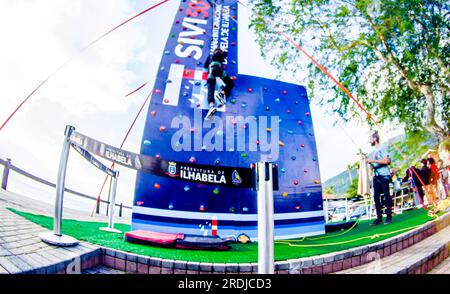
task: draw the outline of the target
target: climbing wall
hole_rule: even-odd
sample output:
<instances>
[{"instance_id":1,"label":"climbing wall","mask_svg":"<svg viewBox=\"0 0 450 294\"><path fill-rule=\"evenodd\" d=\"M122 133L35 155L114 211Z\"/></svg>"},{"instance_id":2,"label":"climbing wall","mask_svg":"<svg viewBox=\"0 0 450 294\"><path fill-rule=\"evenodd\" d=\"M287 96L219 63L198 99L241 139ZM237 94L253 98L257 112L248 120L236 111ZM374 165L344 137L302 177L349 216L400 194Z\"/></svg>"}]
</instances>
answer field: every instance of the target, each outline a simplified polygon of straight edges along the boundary
<instances>
[{"instance_id":1,"label":"climbing wall","mask_svg":"<svg viewBox=\"0 0 450 294\"><path fill-rule=\"evenodd\" d=\"M265 158L278 164L279 172L280 190L274 192L275 218L275 235L277 239L288 238L324 233L324 219L322 207L322 194L316 146L309 104L305 88L297 85L246 75L240 75L238 71L237 43L238 25L236 1L217 1L213 8L207 1L181 1L162 58L149 107L141 145L141 153L163 159L212 166L246 167ZM234 186L214 185L215 177L208 183L200 183L186 180L157 176L139 172L137 176L132 221L132 229L143 229L161 232L184 233L203 235L217 234L223 237L245 233L254 241L257 236L257 194L250 189ZM208 110L206 81L207 73L203 65L210 52L218 47L228 52L225 69L235 82L233 92L226 105L220 108L216 115L224 125L205 125L203 119ZM181 127L178 123L172 124L174 119L190 123L190 139L175 140ZM277 147L278 155L263 149L260 141L263 137L272 142L272 151ZM223 140L223 150L209 151L218 140ZM236 127L231 135L226 126L227 116ZM259 127L256 139L250 136L251 124ZM247 124L237 124L233 117L248 118ZM245 137L245 149L239 148L237 141ZM226 145L226 138L234 137L235 145ZM216 136L215 140L207 142L211 132ZM211 174L208 170L187 171ZM268 121L267 126L261 128L264 118ZM187 145L192 146L190 151L185 149ZM279 130L278 138L273 133Z\"/></svg>"}]
</instances>

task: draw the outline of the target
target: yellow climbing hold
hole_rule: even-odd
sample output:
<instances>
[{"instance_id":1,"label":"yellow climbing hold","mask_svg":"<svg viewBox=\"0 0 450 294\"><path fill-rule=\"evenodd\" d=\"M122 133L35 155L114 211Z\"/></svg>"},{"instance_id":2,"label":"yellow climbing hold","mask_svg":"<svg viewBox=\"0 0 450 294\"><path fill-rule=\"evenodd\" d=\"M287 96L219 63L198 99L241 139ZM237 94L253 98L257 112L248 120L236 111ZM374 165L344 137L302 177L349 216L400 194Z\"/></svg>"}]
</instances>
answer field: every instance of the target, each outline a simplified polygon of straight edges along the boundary
<instances>
[{"instance_id":1,"label":"yellow climbing hold","mask_svg":"<svg viewBox=\"0 0 450 294\"><path fill-rule=\"evenodd\" d=\"M285 145L282 141L278 141L279 146L284 147Z\"/></svg>"},{"instance_id":2,"label":"yellow climbing hold","mask_svg":"<svg viewBox=\"0 0 450 294\"><path fill-rule=\"evenodd\" d=\"M287 197L288 195L288 193L287 192L283 192L282 195L283 197Z\"/></svg>"}]
</instances>

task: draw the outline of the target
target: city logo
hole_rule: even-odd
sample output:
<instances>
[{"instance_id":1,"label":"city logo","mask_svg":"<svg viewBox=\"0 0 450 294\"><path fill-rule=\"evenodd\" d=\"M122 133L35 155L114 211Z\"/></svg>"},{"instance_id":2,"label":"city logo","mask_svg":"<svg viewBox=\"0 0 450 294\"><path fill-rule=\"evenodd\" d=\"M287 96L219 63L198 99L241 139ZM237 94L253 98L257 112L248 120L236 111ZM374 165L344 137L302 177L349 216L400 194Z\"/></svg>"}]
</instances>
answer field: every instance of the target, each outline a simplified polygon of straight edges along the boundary
<instances>
[{"instance_id":1,"label":"city logo","mask_svg":"<svg viewBox=\"0 0 450 294\"><path fill-rule=\"evenodd\" d=\"M177 173L176 162L169 162L168 171L168 175L172 177L176 177L177 176L176 171Z\"/></svg>"},{"instance_id":2,"label":"city logo","mask_svg":"<svg viewBox=\"0 0 450 294\"><path fill-rule=\"evenodd\" d=\"M236 170L234 170L232 174L232 182L235 186L239 186L242 182L242 180L240 176Z\"/></svg>"}]
</instances>

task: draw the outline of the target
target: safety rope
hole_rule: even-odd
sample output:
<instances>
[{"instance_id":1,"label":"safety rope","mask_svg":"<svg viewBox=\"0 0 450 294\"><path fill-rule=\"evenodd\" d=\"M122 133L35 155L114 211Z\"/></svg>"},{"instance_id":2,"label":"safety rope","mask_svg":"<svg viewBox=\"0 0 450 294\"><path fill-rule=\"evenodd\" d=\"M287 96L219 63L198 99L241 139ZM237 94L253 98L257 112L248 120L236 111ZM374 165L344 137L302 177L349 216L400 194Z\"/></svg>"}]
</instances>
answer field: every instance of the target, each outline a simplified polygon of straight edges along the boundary
<instances>
[{"instance_id":1,"label":"safety rope","mask_svg":"<svg viewBox=\"0 0 450 294\"><path fill-rule=\"evenodd\" d=\"M346 244L366 239L371 239L371 240L379 238L383 236L386 236L394 234L399 232L411 230L419 227L423 225L416 225L418 226L414 226L397 230L385 233L379 233L350 240L337 242L321 244L291 244L294 242L300 242L295 240L291 241L276 241L273 243L278 244L287 245L291 247L322 247L339 245ZM335 236L331 236L329 237L333 237Z\"/></svg>"},{"instance_id":2,"label":"safety rope","mask_svg":"<svg viewBox=\"0 0 450 294\"><path fill-rule=\"evenodd\" d=\"M137 120L148 101L153 91L153 88L148 94L145 100L142 104L139 110L129 128L126 134L123 139L121 144L119 148L121 149L125 143L129 135ZM104 181L100 190L97 197L96 206L97 206L100 201L101 194L104 188L106 183L109 176L110 175L106 175ZM113 169L115 165L114 161L109 168ZM91 216L93 216L95 209L94 207L93 213L92 211Z\"/></svg>"},{"instance_id":3,"label":"safety rope","mask_svg":"<svg viewBox=\"0 0 450 294\"><path fill-rule=\"evenodd\" d=\"M127 19L118 25L109 30L91 42L83 48L78 52L73 55L73 56L63 63L53 72L32 90L27 96L15 109L7 118L0 127L0 131L2 130L16 113L41 87L57 73L69 63L77 57L82 53L95 44L105 37L126 24L131 21L148 12L171 0L164 0L150 7Z\"/></svg>"},{"instance_id":4,"label":"safety rope","mask_svg":"<svg viewBox=\"0 0 450 294\"><path fill-rule=\"evenodd\" d=\"M146 82L134 90L129 93L124 96L126 97L131 96L133 94L137 92L143 88L148 84L148 81Z\"/></svg>"}]
</instances>

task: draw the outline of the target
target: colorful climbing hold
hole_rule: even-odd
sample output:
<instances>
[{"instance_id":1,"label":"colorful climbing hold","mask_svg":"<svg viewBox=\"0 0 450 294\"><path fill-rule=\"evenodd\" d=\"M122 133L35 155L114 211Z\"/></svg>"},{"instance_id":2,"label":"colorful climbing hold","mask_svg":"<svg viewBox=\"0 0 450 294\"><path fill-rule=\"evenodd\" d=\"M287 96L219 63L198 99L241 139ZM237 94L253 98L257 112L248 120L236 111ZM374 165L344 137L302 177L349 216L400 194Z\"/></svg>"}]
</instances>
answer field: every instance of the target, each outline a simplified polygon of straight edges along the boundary
<instances>
[{"instance_id":1,"label":"colorful climbing hold","mask_svg":"<svg viewBox=\"0 0 450 294\"><path fill-rule=\"evenodd\" d=\"M286 173L286 168L282 168L280 169L282 173Z\"/></svg>"},{"instance_id":2,"label":"colorful climbing hold","mask_svg":"<svg viewBox=\"0 0 450 294\"><path fill-rule=\"evenodd\" d=\"M143 142L145 146L150 146L152 144L150 140L144 140L144 142Z\"/></svg>"},{"instance_id":3,"label":"colorful climbing hold","mask_svg":"<svg viewBox=\"0 0 450 294\"><path fill-rule=\"evenodd\" d=\"M155 157L155 158L160 159L161 158L160 154L156 154Z\"/></svg>"},{"instance_id":4,"label":"colorful climbing hold","mask_svg":"<svg viewBox=\"0 0 450 294\"><path fill-rule=\"evenodd\" d=\"M244 212L248 212L248 208L247 207L243 207L242 210Z\"/></svg>"},{"instance_id":5,"label":"colorful climbing hold","mask_svg":"<svg viewBox=\"0 0 450 294\"><path fill-rule=\"evenodd\" d=\"M220 193L219 188L215 188L213 191L213 193L214 195L218 195Z\"/></svg>"},{"instance_id":6,"label":"colorful climbing hold","mask_svg":"<svg viewBox=\"0 0 450 294\"><path fill-rule=\"evenodd\" d=\"M184 191L187 192L191 189L190 188L187 184L184 188Z\"/></svg>"},{"instance_id":7,"label":"colorful climbing hold","mask_svg":"<svg viewBox=\"0 0 450 294\"><path fill-rule=\"evenodd\" d=\"M155 190L156 189L160 189L160 184L156 183L154 185Z\"/></svg>"},{"instance_id":8,"label":"colorful climbing hold","mask_svg":"<svg viewBox=\"0 0 450 294\"><path fill-rule=\"evenodd\" d=\"M200 205L199 210L203 212L204 211L206 211L206 207L204 205Z\"/></svg>"},{"instance_id":9,"label":"colorful climbing hold","mask_svg":"<svg viewBox=\"0 0 450 294\"><path fill-rule=\"evenodd\" d=\"M306 169L304 169L304 173L307 173L309 171Z\"/></svg>"},{"instance_id":10,"label":"colorful climbing hold","mask_svg":"<svg viewBox=\"0 0 450 294\"><path fill-rule=\"evenodd\" d=\"M271 128L266 128L267 133L268 132L271 132Z\"/></svg>"},{"instance_id":11,"label":"colorful climbing hold","mask_svg":"<svg viewBox=\"0 0 450 294\"><path fill-rule=\"evenodd\" d=\"M302 121L300 119L298 122L298 125L302 125Z\"/></svg>"},{"instance_id":12,"label":"colorful climbing hold","mask_svg":"<svg viewBox=\"0 0 450 294\"><path fill-rule=\"evenodd\" d=\"M291 130L286 131L289 133L287 134L293 134L295 133Z\"/></svg>"},{"instance_id":13,"label":"colorful climbing hold","mask_svg":"<svg viewBox=\"0 0 450 294\"><path fill-rule=\"evenodd\" d=\"M233 104L237 103L236 102L236 99L233 98L229 101Z\"/></svg>"},{"instance_id":14,"label":"colorful climbing hold","mask_svg":"<svg viewBox=\"0 0 450 294\"><path fill-rule=\"evenodd\" d=\"M288 109L287 108L286 113L290 114L292 112L290 111L292 110Z\"/></svg>"},{"instance_id":15,"label":"colorful climbing hold","mask_svg":"<svg viewBox=\"0 0 450 294\"><path fill-rule=\"evenodd\" d=\"M282 94L283 93L285 96L288 92L285 90L283 90Z\"/></svg>"},{"instance_id":16,"label":"colorful climbing hold","mask_svg":"<svg viewBox=\"0 0 450 294\"><path fill-rule=\"evenodd\" d=\"M310 116L310 112L306 112L305 114L306 116Z\"/></svg>"},{"instance_id":17,"label":"colorful climbing hold","mask_svg":"<svg viewBox=\"0 0 450 294\"><path fill-rule=\"evenodd\" d=\"M247 107L247 105L244 101L243 103L242 101L241 106L243 108Z\"/></svg>"},{"instance_id":18,"label":"colorful climbing hold","mask_svg":"<svg viewBox=\"0 0 450 294\"><path fill-rule=\"evenodd\" d=\"M229 211L232 213L235 213L236 209L235 207L230 207Z\"/></svg>"},{"instance_id":19,"label":"colorful climbing hold","mask_svg":"<svg viewBox=\"0 0 450 294\"><path fill-rule=\"evenodd\" d=\"M190 157L189 162L191 163L195 163L197 161L195 157Z\"/></svg>"},{"instance_id":20,"label":"colorful climbing hold","mask_svg":"<svg viewBox=\"0 0 450 294\"><path fill-rule=\"evenodd\" d=\"M169 204L168 207L169 210L172 210L174 208L173 204Z\"/></svg>"},{"instance_id":21,"label":"colorful climbing hold","mask_svg":"<svg viewBox=\"0 0 450 294\"><path fill-rule=\"evenodd\" d=\"M303 148L305 147L305 144L303 144L299 145Z\"/></svg>"},{"instance_id":22,"label":"colorful climbing hold","mask_svg":"<svg viewBox=\"0 0 450 294\"><path fill-rule=\"evenodd\" d=\"M298 180L294 180L293 184L296 185L300 184L299 183L299 181Z\"/></svg>"},{"instance_id":23,"label":"colorful climbing hold","mask_svg":"<svg viewBox=\"0 0 450 294\"><path fill-rule=\"evenodd\" d=\"M291 158L292 160L296 160L296 156L292 156Z\"/></svg>"},{"instance_id":24,"label":"colorful climbing hold","mask_svg":"<svg viewBox=\"0 0 450 294\"><path fill-rule=\"evenodd\" d=\"M221 162L220 159L216 159L215 162L216 165L220 165Z\"/></svg>"},{"instance_id":25,"label":"colorful climbing hold","mask_svg":"<svg viewBox=\"0 0 450 294\"><path fill-rule=\"evenodd\" d=\"M278 141L279 146L284 147L285 145L282 141Z\"/></svg>"},{"instance_id":26,"label":"colorful climbing hold","mask_svg":"<svg viewBox=\"0 0 450 294\"><path fill-rule=\"evenodd\" d=\"M283 197L287 197L288 195L288 193L287 192L283 192L282 195Z\"/></svg>"},{"instance_id":27,"label":"colorful climbing hold","mask_svg":"<svg viewBox=\"0 0 450 294\"><path fill-rule=\"evenodd\" d=\"M296 210L300 210L302 208L300 207L302 206L299 205L295 206L295 208Z\"/></svg>"},{"instance_id":28,"label":"colorful climbing hold","mask_svg":"<svg viewBox=\"0 0 450 294\"><path fill-rule=\"evenodd\" d=\"M314 183L316 184L320 184L322 182L319 180L315 180Z\"/></svg>"},{"instance_id":29,"label":"colorful climbing hold","mask_svg":"<svg viewBox=\"0 0 450 294\"><path fill-rule=\"evenodd\" d=\"M271 108L267 106L265 109L267 111L271 110L269 109Z\"/></svg>"},{"instance_id":30,"label":"colorful climbing hold","mask_svg":"<svg viewBox=\"0 0 450 294\"><path fill-rule=\"evenodd\" d=\"M277 98L276 97L275 102L279 103L280 102L280 98Z\"/></svg>"},{"instance_id":31,"label":"colorful climbing hold","mask_svg":"<svg viewBox=\"0 0 450 294\"><path fill-rule=\"evenodd\" d=\"M161 94L162 90L161 92L161 89L155 89L154 93L155 92L157 94Z\"/></svg>"},{"instance_id":32,"label":"colorful climbing hold","mask_svg":"<svg viewBox=\"0 0 450 294\"><path fill-rule=\"evenodd\" d=\"M251 92L249 93L253 92L253 89L252 88L248 88L248 92Z\"/></svg>"},{"instance_id":33,"label":"colorful climbing hold","mask_svg":"<svg viewBox=\"0 0 450 294\"><path fill-rule=\"evenodd\" d=\"M160 129L159 127L160 132L165 132L166 131L166 127L164 126L160 126Z\"/></svg>"},{"instance_id":34,"label":"colorful climbing hold","mask_svg":"<svg viewBox=\"0 0 450 294\"><path fill-rule=\"evenodd\" d=\"M241 157L245 157L244 158L248 156L247 153L243 153L242 152Z\"/></svg>"}]
</instances>

